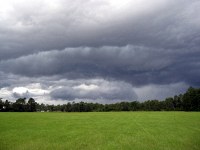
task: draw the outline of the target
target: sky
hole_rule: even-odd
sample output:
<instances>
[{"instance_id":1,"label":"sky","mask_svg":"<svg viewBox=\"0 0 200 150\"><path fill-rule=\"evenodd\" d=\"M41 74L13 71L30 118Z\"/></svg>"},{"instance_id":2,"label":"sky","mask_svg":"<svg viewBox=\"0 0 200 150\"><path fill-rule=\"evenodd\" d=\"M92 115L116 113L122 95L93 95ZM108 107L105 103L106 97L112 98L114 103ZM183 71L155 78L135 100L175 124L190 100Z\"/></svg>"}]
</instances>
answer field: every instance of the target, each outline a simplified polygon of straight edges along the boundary
<instances>
[{"instance_id":1,"label":"sky","mask_svg":"<svg viewBox=\"0 0 200 150\"><path fill-rule=\"evenodd\" d=\"M7 99L13 101L20 97L33 98L39 103L54 104L61 104L69 102L79 102L81 101L99 103L113 103L123 101L142 101L152 99L157 99L162 100L168 97L183 93L191 86L196 87L200 86L200 0L153 0L149 1L145 0L50 0L0 0L0 98Z\"/></svg>"}]
</instances>

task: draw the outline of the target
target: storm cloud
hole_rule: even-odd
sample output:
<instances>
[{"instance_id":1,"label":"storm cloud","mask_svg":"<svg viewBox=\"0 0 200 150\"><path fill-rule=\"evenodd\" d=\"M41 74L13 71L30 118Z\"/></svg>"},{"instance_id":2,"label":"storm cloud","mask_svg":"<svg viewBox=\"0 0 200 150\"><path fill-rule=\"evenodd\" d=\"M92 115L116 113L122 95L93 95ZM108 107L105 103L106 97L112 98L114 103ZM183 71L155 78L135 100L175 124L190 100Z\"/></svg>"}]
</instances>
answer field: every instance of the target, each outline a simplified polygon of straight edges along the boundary
<instances>
[{"instance_id":1,"label":"storm cloud","mask_svg":"<svg viewBox=\"0 0 200 150\"><path fill-rule=\"evenodd\" d=\"M4 61L0 62L0 69L5 72L33 77L59 75L71 79L86 78L84 79L98 77L111 79L122 80L132 83L134 85L141 86L147 84L147 83L156 84L162 83L163 84L183 81L189 84L198 84L197 75L199 75L200 61L199 57L200 53L199 51L184 50L186 51L179 50L175 51L170 49L158 49L147 47L135 46L129 45L124 47L110 47L92 48L88 47L72 48L67 48L63 50L57 50L45 52L41 52L34 54ZM187 72L185 71L185 67L187 67ZM195 71L195 74L191 73ZM188 58L189 54L191 56Z\"/></svg>"},{"instance_id":2,"label":"storm cloud","mask_svg":"<svg viewBox=\"0 0 200 150\"><path fill-rule=\"evenodd\" d=\"M68 87L68 86L58 88L54 90L49 94L54 98L73 100L77 99L86 100L99 100L97 101L103 100L107 100L107 102L119 100L124 100L128 101L133 100L137 100L137 96L134 91L132 86L128 84L121 82L110 82L103 80L95 80L97 81L96 84L82 84Z\"/></svg>"},{"instance_id":3,"label":"storm cloud","mask_svg":"<svg viewBox=\"0 0 200 150\"><path fill-rule=\"evenodd\" d=\"M4 1L0 0L0 91L3 98L15 98L23 95L25 93L13 93L13 89L18 87L27 88L30 95L37 99L45 99L46 101L67 100L84 100L88 99L96 101L101 99L111 101L124 100L162 99L166 96L174 96L171 94L178 94L184 91L188 86L199 86L200 82L199 78L200 74L200 2L197 0L153 0L148 2L144 0L129 0L125 1L119 0L87 0L83 1L77 0L54 0L50 1L46 0L21 0L17 1L11 0ZM87 88L95 88L90 91L76 88L81 86ZM102 83L93 83L93 80L98 80ZM158 93L162 93L159 97Z\"/></svg>"}]
</instances>

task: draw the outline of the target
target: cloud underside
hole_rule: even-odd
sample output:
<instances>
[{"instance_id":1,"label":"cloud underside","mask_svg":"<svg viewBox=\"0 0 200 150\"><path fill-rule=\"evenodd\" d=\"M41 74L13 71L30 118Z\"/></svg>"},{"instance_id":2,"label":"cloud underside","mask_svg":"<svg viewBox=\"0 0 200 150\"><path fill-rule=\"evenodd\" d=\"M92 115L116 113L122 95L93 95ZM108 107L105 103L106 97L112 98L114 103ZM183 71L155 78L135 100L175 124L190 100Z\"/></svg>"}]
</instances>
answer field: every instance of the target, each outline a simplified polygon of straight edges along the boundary
<instances>
[{"instance_id":1,"label":"cloud underside","mask_svg":"<svg viewBox=\"0 0 200 150\"><path fill-rule=\"evenodd\" d=\"M150 84L139 87L136 87L126 82L113 80L107 80L98 78L94 79L75 79L71 80L65 79L61 79L57 76L51 77L36 78L24 77L20 79L17 82L15 81L20 77L15 75L16 76L8 76L8 78L12 78L15 82L10 81L11 85L6 86L0 90L1 94L1 97L5 99L8 98L11 100L15 100L15 99L24 97L28 98L33 97L37 102L44 103L50 103L54 104L59 103L73 102L87 101L85 102L113 103L123 101L133 101L137 100L142 101L150 99L157 99L162 100L166 98L166 96L173 95L184 92L188 86L188 85L182 82L170 84L160 85Z\"/></svg>"},{"instance_id":2,"label":"cloud underside","mask_svg":"<svg viewBox=\"0 0 200 150\"><path fill-rule=\"evenodd\" d=\"M200 2L197 0L186 1L182 0L153 0L150 2L133 0L123 1L119 0L75 1L55 0L29 1L21 0L17 3L12 0L0 1L0 88L1 97L6 98L17 98L23 96L52 101L66 100L71 101L76 100L111 102L122 100L128 100L161 99L166 96L170 96L181 93L189 86L200 86L200 64Z\"/></svg>"},{"instance_id":3,"label":"cloud underside","mask_svg":"<svg viewBox=\"0 0 200 150\"><path fill-rule=\"evenodd\" d=\"M148 84L163 84L181 82L185 82L189 84L199 84L197 76L199 75L200 62L199 57L200 53L199 50L191 52L191 50L176 50L176 51L169 49L160 49L138 46L129 45L122 47L113 47L109 46L97 48L86 47L72 48L67 48L63 50L56 50L45 52L39 52L35 54L20 57L15 59L11 59L4 61L0 62L0 67L1 71L14 74L31 77L50 76L58 75L62 78L74 79L103 78L108 79L121 80L130 83L135 86L142 86ZM187 68L187 71L184 69Z\"/></svg>"}]
</instances>

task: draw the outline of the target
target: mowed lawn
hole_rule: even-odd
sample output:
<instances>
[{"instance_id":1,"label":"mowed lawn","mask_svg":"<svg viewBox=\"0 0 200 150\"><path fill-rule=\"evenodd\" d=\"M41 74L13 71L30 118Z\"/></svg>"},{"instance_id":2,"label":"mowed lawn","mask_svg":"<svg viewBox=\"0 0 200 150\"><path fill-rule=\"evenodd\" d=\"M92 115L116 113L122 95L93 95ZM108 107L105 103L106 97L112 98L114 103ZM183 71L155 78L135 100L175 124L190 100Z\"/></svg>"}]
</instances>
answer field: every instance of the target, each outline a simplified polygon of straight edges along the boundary
<instances>
[{"instance_id":1,"label":"mowed lawn","mask_svg":"<svg viewBox=\"0 0 200 150\"><path fill-rule=\"evenodd\" d=\"M121 149L126 150L200 150L200 113L196 112L101 112L79 113L37 113L39 112L31 113L14 113L0 113L0 150L71 150L69 149L78 150L105 150L109 149L113 150L117 150Z\"/></svg>"}]
</instances>

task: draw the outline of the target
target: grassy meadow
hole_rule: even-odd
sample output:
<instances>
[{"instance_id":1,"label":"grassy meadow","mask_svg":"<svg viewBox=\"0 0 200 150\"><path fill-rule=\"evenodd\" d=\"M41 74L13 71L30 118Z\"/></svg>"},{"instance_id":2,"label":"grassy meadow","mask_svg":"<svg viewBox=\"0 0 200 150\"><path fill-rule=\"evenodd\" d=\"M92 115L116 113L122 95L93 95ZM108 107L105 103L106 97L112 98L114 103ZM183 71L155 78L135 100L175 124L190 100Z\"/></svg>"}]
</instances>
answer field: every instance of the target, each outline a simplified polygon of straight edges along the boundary
<instances>
[{"instance_id":1,"label":"grassy meadow","mask_svg":"<svg viewBox=\"0 0 200 150\"><path fill-rule=\"evenodd\" d=\"M8 113L0 113L0 150L110 150L167 150L200 150L200 113L196 112L101 112L79 113L41 113L37 112L31 113L21 113L12 112Z\"/></svg>"}]
</instances>

